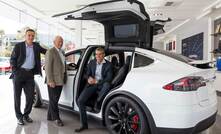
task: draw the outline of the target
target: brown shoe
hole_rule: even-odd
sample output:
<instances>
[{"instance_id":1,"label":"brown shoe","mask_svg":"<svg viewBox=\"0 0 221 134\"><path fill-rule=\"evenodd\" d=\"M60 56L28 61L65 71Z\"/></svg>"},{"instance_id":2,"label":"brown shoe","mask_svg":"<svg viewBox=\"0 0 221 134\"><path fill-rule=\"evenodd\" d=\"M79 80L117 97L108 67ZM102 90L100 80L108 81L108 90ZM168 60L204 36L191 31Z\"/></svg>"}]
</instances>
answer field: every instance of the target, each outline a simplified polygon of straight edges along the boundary
<instances>
[{"instance_id":1,"label":"brown shoe","mask_svg":"<svg viewBox=\"0 0 221 134\"><path fill-rule=\"evenodd\" d=\"M55 120L55 123L56 125L62 127L60 126L64 126L63 122L60 120Z\"/></svg>"}]
</instances>

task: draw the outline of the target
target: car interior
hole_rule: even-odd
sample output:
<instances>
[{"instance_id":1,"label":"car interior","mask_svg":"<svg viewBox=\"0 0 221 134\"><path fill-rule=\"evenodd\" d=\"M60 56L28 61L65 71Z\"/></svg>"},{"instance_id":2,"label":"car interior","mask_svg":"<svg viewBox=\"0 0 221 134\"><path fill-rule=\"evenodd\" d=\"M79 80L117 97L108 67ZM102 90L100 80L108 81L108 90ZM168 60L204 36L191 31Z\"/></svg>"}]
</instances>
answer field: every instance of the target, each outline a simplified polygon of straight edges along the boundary
<instances>
[{"instance_id":1,"label":"car interior","mask_svg":"<svg viewBox=\"0 0 221 134\"><path fill-rule=\"evenodd\" d=\"M111 87L110 91L116 89L122 85L129 71L131 66L132 52L127 52L124 50L115 50L113 51L109 49L108 52L106 49L105 55L105 59L111 62L111 63L113 67L113 78L111 82ZM88 58L87 58L83 68L84 68L83 72L80 79L81 82L79 86L80 87L77 94L76 101L77 99L86 86L87 82L87 78L86 73L89 62L95 58L95 53L96 47L92 50L91 54L88 55ZM89 99L87 103L87 111L94 112L93 109L94 106L97 98L98 97L98 93L97 93L90 98ZM99 104L98 107L100 108ZM104 95L103 99L105 97Z\"/></svg>"}]
</instances>

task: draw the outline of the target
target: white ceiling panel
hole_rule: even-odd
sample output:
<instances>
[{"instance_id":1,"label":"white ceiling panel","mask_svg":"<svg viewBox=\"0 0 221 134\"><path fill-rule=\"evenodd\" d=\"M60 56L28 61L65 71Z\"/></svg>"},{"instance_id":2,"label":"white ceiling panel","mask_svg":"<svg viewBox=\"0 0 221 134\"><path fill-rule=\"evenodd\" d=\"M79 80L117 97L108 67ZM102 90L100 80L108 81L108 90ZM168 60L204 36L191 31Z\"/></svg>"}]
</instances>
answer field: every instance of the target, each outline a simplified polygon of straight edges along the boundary
<instances>
[{"instance_id":1,"label":"white ceiling panel","mask_svg":"<svg viewBox=\"0 0 221 134\"><path fill-rule=\"evenodd\" d=\"M167 19L169 16L172 20L173 21L167 24L166 23L165 30L168 31L188 19L195 18L204 12L203 10L212 4L218 1L219 0L139 0L144 3L146 9L150 16L151 20L162 19ZM47 16L50 17L55 14L64 12L78 9L83 6L96 2L108 1L106 0L16 0L32 8L36 11L38 11ZM73 28L77 26L72 22L74 21L69 21L59 20L59 23L61 23L67 27L72 28ZM164 6L167 4L169 6Z\"/></svg>"}]
</instances>

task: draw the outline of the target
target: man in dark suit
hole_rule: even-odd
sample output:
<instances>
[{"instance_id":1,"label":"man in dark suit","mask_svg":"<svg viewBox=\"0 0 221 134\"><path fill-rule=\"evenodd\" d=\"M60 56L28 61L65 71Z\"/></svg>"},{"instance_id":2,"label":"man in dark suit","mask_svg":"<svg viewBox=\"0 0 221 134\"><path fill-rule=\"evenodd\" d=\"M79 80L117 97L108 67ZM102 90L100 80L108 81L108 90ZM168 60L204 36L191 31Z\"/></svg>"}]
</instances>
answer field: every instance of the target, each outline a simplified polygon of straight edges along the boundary
<instances>
[{"instance_id":1,"label":"man in dark suit","mask_svg":"<svg viewBox=\"0 0 221 134\"><path fill-rule=\"evenodd\" d=\"M112 64L108 61L104 59L105 55L105 53L104 49L99 47L99 48L96 49L96 60L92 60L89 64L87 71L88 82L88 86L83 90L78 99L78 103L80 114L81 124L82 124L80 128L75 130L75 132L80 132L86 129L88 129L87 117L86 112L86 108L85 106L88 99L94 94L98 91L99 91L99 94L97 99L97 103L99 103L108 92L110 88L110 83L112 79L112 73L113 75L112 68Z\"/></svg>"},{"instance_id":2,"label":"man in dark suit","mask_svg":"<svg viewBox=\"0 0 221 134\"><path fill-rule=\"evenodd\" d=\"M13 81L14 91L14 105L16 116L18 120L17 124L22 125L24 125L24 120L29 123L33 122L33 121L29 116L30 113L32 109L32 107L34 96L34 85L35 87L34 79L34 75L37 74L41 74L41 68L40 53L46 54L46 49L42 48L38 43L33 42L35 35L35 31L31 29L27 29L25 35L25 41L20 43L16 44L12 52L11 56L10 63L12 67L12 73L10 77ZM22 88L23 88L26 98L26 103L24 111L23 115L20 109L21 101L21 96Z\"/></svg>"}]
</instances>

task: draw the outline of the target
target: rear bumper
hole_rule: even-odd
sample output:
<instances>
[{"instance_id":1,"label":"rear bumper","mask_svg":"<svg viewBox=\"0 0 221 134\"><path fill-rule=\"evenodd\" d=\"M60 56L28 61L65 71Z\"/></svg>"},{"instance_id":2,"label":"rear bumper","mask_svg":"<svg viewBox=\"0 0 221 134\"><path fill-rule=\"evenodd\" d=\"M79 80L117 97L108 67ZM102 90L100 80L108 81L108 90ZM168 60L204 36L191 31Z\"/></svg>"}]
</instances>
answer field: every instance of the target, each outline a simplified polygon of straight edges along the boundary
<instances>
[{"instance_id":1,"label":"rear bumper","mask_svg":"<svg viewBox=\"0 0 221 134\"><path fill-rule=\"evenodd\" d=\"M207 129L208 128L213 125L216 119L217 112L208 118L198 123L195 127L189 128L180 129L176 128L157 128L157 130L158 134L194 134L202 131Z\"/></svg>"}]
</instances>

